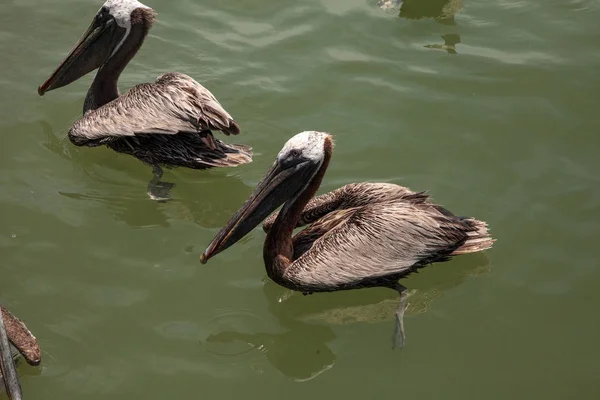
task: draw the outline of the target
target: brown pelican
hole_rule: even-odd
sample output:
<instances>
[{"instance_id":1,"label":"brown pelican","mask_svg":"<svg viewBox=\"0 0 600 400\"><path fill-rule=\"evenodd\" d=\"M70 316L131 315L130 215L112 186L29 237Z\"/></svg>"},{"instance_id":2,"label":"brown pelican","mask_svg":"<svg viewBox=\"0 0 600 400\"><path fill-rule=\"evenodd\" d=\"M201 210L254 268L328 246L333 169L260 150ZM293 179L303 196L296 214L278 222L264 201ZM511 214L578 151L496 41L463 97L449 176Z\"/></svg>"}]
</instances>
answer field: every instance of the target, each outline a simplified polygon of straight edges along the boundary
<instances>
[{"instance_id":1,"label":"brown pelican","mask_svg":"<svg viewBox=\"0 0 600 400\"><path fill-rule=\"evenodd\" d=\"M38 89L39 94L62 87L99 68L98 72L88 91L83 108L84 116L73 124L68 134L72 143L78 146L92 146L105 145L118 152L132 155L153 167L154 177L148 187L148 193L152 199L167 199L169 190L174 184L159 181L163 172L161 166L203 169L214 167L235 166L252 161L252 148L243 145L227 144L213 137L211 130L218 130L227 135L240 133L240 127L220 104L211 92L189 76L179 73L167 73L159 76L155 82L139 84L120 96L117 84L120 74L141 46L154 21L156 13L153 9L135 0L107 0L96 14L90 26L65 59L52 74Z\"/></svg>"},{"instance_id":2,"label":"brown pelican","mask_svg":"<svg viewBox=\"0 0 600 400\"><path fill-rule=\"evenodd\" d=\"M426 194L388 183L364 183L350 184L327 194L312 198L320 185L331 158L333 145L332 135L311 131L298 134L289 140L279 153L275 162L245 203L218 233L200 257L202 263L237 242L283 203L281 211L267 219L263 227L267 233L263 253L267 275L278 284L305 294L372 287L388 287L400 292L400 304L396 312L395 346L403 347L404 342L403 314L407 306L407 292L405 287L398 283L399 279L428 264L448 260L451 256L482 251L490 248L494 241L489 235L486 223L472 218L458 217L430 200ZM307 228L292 237L294 228L309 224Z\"/></svg>"},{"instance_id":3,"label":"brown pelican","mask_svg":"<svg viewBox=\"0 0 600 400\"><path fill-rule=\"evenodd\" d=\"M10 400L20 400L22 397L20 385L15 367L14 361L19 355L23 355L27 362L32 365L38 365L41 360L40 350L36 339L27 328L25 324L0 305L0 393L5 389Z\"/></svg>"}]
</instances>

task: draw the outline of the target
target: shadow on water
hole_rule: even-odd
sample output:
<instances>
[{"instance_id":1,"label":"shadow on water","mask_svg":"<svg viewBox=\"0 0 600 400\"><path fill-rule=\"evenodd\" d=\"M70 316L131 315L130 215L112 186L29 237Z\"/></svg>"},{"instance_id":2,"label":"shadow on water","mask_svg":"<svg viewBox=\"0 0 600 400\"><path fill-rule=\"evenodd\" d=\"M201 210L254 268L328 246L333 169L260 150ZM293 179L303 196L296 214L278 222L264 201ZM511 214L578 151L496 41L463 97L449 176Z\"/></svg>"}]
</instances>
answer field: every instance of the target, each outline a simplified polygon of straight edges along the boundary
<instances>
[{"instance_id":1,"label":"shadow on water","mask_svg":"<svg viewBox=\"0 0 600 400\"><path fill-rule=\"evenodd\" d=\"M383 10L390 13L397 13L400 18L411 20L432 19L441 24L449 26L456 26L455 15L463 8L463 0L379 0L377 4ZM459 33L449 33L441 36L444 41L444 44L433 44L425 45L424 47L433 49L444 50L451 54L457 54L456 45L461 42Z\"/></svg>"},{"instance_id":2,"label":"shadow on water","mask_svg":"<svg viewBox=\"0 0 600 400\"><path fill-rule=\"evenodd\" d=\"M242 342L248 344L254 349L260 349L270 364L286 376L296 381L304 381L312 379L333 367L337 358L327 344L335 338L335 334L329 326L308 323L298 319L294 311L297 307L293 303L291 308L279 302L283 289L266 278L263 287L263 292L268 301L270 314L274 315L285 331L276 333L265 332L257 333L244 333L236 331L225 331L212 334L206 339L206 343L227 343Z\"/></svg>"},{"instance_id":3,"label":"shadow on water","mask_svg":"<svg viewBox=\"0 0 600 400\"><path fill-rule=\"evenodd\" d=\"M336 356L328 345L336 337L331 327L336 326L363 323L389 323L389 345L391 350L394 314L398 304L398 297L390 289L366 290L357 295L357 290L332 293L319 293L307 296L284 288L266 278L262 288L269 305L269 311L279 322L286 331L277 333L246 333L230 331L219 332L208 337L206 342L219 343L232 343L241 341L261 350L269 362L282 373L293 380L303 381L312 379L335 366ZM470 277L481 275L491 271L491 262L485 254L474 254L461 259L434 265L411 277L402 281L409 289L409 304L405 317L415 316L426 312L434 301L442 297L445 292L463 283ZM410 321L405 321L408 339L410 340Z\"/></svg>"},{"instance_id":4,"label":"shadow on water","mask_svg":"<svg viewBox=\"0 0 600 400\"><path fill-rule=\"evenodd\" d=\"M122 221L133 227L169 227L171 219L192 222L207 228L220 227L239 207L239 199L246 197L251 189L235 176L231 176L233 168L218 170L187 170L174 176L175 170L165 170L165 180L175 183L172 200L163 203L150 200L146 194L146 185L152 174L151 168L130 156L108 153L111 158L109 162L104 163L96 161L89 156L90 152L102 150L112 152L112 150L102 148L98 149L78 148L72 145L66 137L60 138L53 134L51 126L43 120L41 125L47 140L44 147L66 160L77 165L86 177L79 181L86 189L73 191L59 190L59 194L72 199L104 203L118 221Z\"/></svg>"},{"instance_id":5,"label":"shadow on water","mask_svg":"<svg viewBox=\"0 0 600 400\"><path fill-rule=\"evenodd\" d=\"M22 387L22 391L27 386L22 382L26 382L29 377L42 376L42 368L39 366L33 366L24 361L22 356L16 349L12 348L11 349L13 352L14 361ZM5 388L1 372L0 373L0 400L5 398L2 396L6 396L6 388Z\"/></svg>"}]
</instances>

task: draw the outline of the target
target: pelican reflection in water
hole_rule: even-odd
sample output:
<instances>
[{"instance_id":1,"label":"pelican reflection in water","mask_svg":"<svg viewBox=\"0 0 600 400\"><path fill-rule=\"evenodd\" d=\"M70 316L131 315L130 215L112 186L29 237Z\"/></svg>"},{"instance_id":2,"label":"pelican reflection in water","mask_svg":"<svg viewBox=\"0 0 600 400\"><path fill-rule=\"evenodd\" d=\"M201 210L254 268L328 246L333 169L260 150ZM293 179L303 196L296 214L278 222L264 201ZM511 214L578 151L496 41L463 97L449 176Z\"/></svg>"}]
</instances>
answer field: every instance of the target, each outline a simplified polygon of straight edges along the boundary
<instances>
[{"instance_id":1,"label":"pelican reflection in water","mask_svg":"<svg viewBox=\"0 0 600 400\"><path fill-rule=\"evenodd\" d=\"M268 306L268 312L275 317L281 326L281 330L273 333L270 329L259 332L246 332L234 330L218 331L206 337L207 344L218 344L232 345L241 342L262 353L268 362L288 377L296 381L304 381L313 379L334 367L336 360L336 355L329 344L337 337L332 328L356 324L376 324L383 323L394 317L397 302L384 292L374 291L364 296L351 295L350 292L343 292L326 302L302 296L297 296L271 281L267 279L262 287ZM406 314L414 316L427 312L431 305L445 293L470 279L489 272L491 268L490 261L484 253L478 253L473 256L430 274L420 274L411 280L410 305Z\"/></svg>"},{"instance_id":2,"label":"pelican reflection in water","mask_svg":"<svg viewBox=\"0 0 600 400\"><path fill-rule=\"evenodd\" d=\"M40 350L36 339L27 328L25 324L0 305L0 393L5 390L10 400L20 400L22 397L21 389L15 365L15 361L21 354L30 365L38 365L41 360Z\"/></svg>"},{"instance_id":3,"label":"pelican reflection in water","mask_svg":"<svg viewBox=\"0 0 600 400\"><path fill-rule=\"evenodd\" d=\"M324 292L372 287L386 287L399 291L400 301L396 313L395 346L402 347L404 343L403 315L407 305L407 289L397 281L429 263L446 261L455 255L479 252L490 248L494 241L489 235L486 223L473 218L459 217L431 201L426 194L388 183L364 183L350 184L329 193L313 198L320 185L331 158L333 146L332 136L326 133L310 131L297 134L286 143L272 166L246 202L217 234L200 257L202 263L237 242L267 217L263 227L267 233L263 254L267 275L277 283L287 288L305 293ZM293 236L293 229L307 224L311 225ZM267 218L274 211L283 204L281 211Z\"/></svg>"},{"instance_id":4,"label":"pelican reflection in water","mask_svg":"<svg viewBox=\"0 0 600 400\"><path fill-rule=\"evenodd\" d=\"M454 24L454 16L463 6L463 0L379 0L377 4L382 10L388 10L399 11L400 18L419 20L417 19L431 18L443 23Z\"/></svg>"},{"instance_id":5,"label":"pelican reflection in water","mask_svg":"<svg viewBox=\"0 0 600 400\"><path fill-rule=\"evenodd\" d=\"M455 14L463 8L463 0L379 0L377 4L382 9L386 11L399 12L399 17L410 20L418 20L427 18L431 18L440 23L446 25L455 25ZM432 49L444 50L450 54L457 54L456 45L462 42L459 33L448 33L441 36L444 41L443 45L438 43L425 45L424 47Z\"/></svg>"},{"instance_id":6,"label":"pelican reflection in water","mask_svg":"<svg viewBox=\"0 0 600 400\"><path fill-rule=\"evenodd\" d=\"M121 73L140 48L153 24L156 14L153 9L135 0L108 0L98 11L89 27L65 59L52 74L37 90L40 95L69 84L97 68L98 72L87 93L83 108L84 116L75 122L70 129L68 135L72 143L78 146L93 146L105 145L118 152L132 155L153 167L154 177L148 186L148 194L152 199L163 200L169 199L169 191L173 184L159 181L163 173L162 167L186 167L194 169L234 166L251 162L252 158L251 148L245 145L227 144L214 137L211 131L218 130L227 135L236 135L240 133L240 127L209 90L185 74L172 72L159 76L155 82L137 85L121 95L118 89L117 82Z\"/></svg>"}]
</instances>

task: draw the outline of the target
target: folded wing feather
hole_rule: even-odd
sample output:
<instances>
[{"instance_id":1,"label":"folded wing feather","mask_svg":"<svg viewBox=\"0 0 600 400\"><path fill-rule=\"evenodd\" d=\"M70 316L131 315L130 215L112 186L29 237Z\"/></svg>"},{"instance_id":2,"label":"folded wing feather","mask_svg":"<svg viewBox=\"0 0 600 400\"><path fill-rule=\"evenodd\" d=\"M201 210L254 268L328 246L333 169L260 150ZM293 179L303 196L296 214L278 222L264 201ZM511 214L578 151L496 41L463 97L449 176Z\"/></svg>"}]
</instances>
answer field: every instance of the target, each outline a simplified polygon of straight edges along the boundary
<instances>
[{"instance_id":1,"label":"folded wing feather","mask_svg":"<svg viewBox=\"0 0 600 400\"><path fill-rule=\"evenodd\" d=\"M113 101L95 110L88 111L85 116L74 123L69 133L73 136L94 140L110 137L133 136L137 134L175 134L181 132L197 133L206 130L219 130L226 134L239 134L239 126L209 90L185 74L175 73L169 73L159 76L155 83L148 83L137 85Z\"/></svg>"}]
</instances>

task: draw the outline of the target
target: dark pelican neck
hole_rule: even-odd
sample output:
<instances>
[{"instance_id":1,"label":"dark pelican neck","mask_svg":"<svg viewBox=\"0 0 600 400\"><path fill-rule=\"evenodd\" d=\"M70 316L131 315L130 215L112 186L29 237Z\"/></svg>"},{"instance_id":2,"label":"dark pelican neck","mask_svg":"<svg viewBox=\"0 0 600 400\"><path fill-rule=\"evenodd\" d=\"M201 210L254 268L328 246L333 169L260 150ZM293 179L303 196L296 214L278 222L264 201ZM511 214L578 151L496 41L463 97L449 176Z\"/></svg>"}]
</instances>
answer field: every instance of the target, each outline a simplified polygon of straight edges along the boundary
<instances>
[{"instance_id":1,"label":"dark pelican neck","mask_svg":"<svg viewBox=\"0 0 600 400\"><path fill-rule=\"evenodd\" d=\"M97 73L93 82L88 91L85 99L83 112L84 114L89 110L94 110L116 99L120 95L117 84L121 73L137 52L142 45L154 20L154 11L150 9L138 8L131 13L131 27L129 31L125 33L126 37L121 46L100 68Z\"/></svg>"},{"instance_id":2,"label":"dark pelican neck","mask_svg":"<svg viewBox=\"0 0 600 400\"><path fill-rule=\"evenodd\" d=\"M263 256L268 276L274 281L284 286L286 286L281 277L286 269L292 264L294 251L292 237L294 228L298 222L305 207L321 185L322 180L330 162L332 151L332 144L330 140L326 139L325 144L323 161L318 170L304 189L294 198L286 202L267 235L263 252Z\"/></svg>"}]
</instances>

